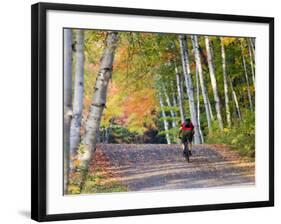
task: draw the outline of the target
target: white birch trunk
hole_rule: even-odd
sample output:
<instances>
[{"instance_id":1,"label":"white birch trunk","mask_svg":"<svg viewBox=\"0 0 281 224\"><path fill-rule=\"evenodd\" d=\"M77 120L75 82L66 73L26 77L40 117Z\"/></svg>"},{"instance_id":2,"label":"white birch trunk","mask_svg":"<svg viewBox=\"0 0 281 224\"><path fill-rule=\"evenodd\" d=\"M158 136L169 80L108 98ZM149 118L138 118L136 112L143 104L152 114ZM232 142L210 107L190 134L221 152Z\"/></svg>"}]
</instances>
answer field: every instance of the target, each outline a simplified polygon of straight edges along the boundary
<instances>
[{"instance_id":1,"label":"white birch trunk","mask_svg":"<svg viewBox=\"0 0 281 224\"><path fill-rule=\"evenodd\" d=\"M171 144L171 142L170 137L168 132L169 128L169 126L167 120L166 114L163 108L164 108L164 106L162 96L160 92L159 97L159 99L161 110L162 115L163 119L165 134L166 139L167 143L167 144Z\"/></svg>"},{"instance_id":2,"label":"white birch trunk","mask_svg":"<svg viewBox=\"0 0 281 224\"><path fill-rule=\"evenodd\" d=\"M70 153L69 154L70 140L70 125L72 114L72 30L70 29L64 29L64 83L64 193L67 194L67 189L69 173Z\"/></svg>"},{"instance_id":3,"label":"white birch trunk","mask_svg":"<svg viewBox=\"0 0 281 224\"><path fill-rule=\"evenodd\" d=\"M191 35L191 39L193 44L194 52L195 56L196 66L198 70L200 84L201 86L204 103L206 114L208 126L209 131L211 131L211 115L208 103L207 91L204 80L202 67L200 55L198 42L197 37L196 35Z\"/></svg>"},{"instance_id":4,"label":"white birch trunk","mask_svg":"<svg viewBox=\"0 0 281 224\"><path fill-rule=\"evenodd\" d=\"M211 117L211 121L215 120L214 119L214 117L211 105L208 94L207 95L207 100L210 113Z\"/></svg>"},{"instance_id":5,"label":"white birch trunk","mask_svg":"<svg viewBox=\"0 0 281 224\"><path fill-rule=\"evenodd\" d=\"M188 49L186 36L182 35L179 35L180 46L182 63L186 89L189 101L189 105L191 120L194 126L195 135L194 136L194 140L195 144L199 144L201 143L198 125L197 114L197 110L195 105L194 96L194 89L192 80L191 75L189 59L189 54Z\"/></svg>"},{"instance_id":6,"label":"white birch trunk","mask_svg":"<svg viewBox=\"0 0 281 224\"><path fill-rule=\"evenodd\" d=\"M77 154L77 150L79 146L80 140L80 132L82 116L83 105L84 87L84 31L82 30L77 30L76 33L76 60L75 77L74 88L73 111L73 116L71 121L70 138L70 155L73 160L76 154ZM70 169L73 170L74 166L71 161L70 165Z\"/></svg>"},{"instance_id":7,"label":"white birch trunk","mask_svg":"<svg viewBox=\"0 0 281 224\"><path fill-rule=\"evenodd\" d=\"M216 111L218 123L221 130L223 129L223 122L221 112L221 105L219 96L218 91L217 83L216 78L214 64L213 60L211 47L210 45L208 36L205 36L205 42L207 53L207 57L209 70L211 82L212 87L213 91L214 98Z\"/></svg>"},{"instance_id":8,"label":"white birch trunk","mask_svg":"<svg viewBox=\"0 0 281 224\"><path fill-rule=\"evenodd\" d=\"M232 80L229 78L230 85L232 93L233 100L235 104L237 115L240 120L242 120L242 118L239 105L236 93L233 87Z\"/></svg>"},{"instance_id":9,"label":"white birch trunk","mask_svg":"<svg viewBox=\"0 0 281 224\"><path fill-rule=\"evenodd\" d=\"M198 71L196 67L196 93L197 97L196 95L197 101L197 120L200 137L202 144L204 143L204 137L201 129L200 114L200 89L199 82Z\"/></svg>"},{"instance_id":10,"label":"white birch trunk","mask_svg":"<svg viewBox=\"0 0 281 224\"><path fill-rule=\"evenodd\" d=\"M117 47L118 37L118 32L108 32L106 39L106 45L104 49L103 54L100 61L100 68L97 77L94 89L94 93L91 106L90 107L90 112L86 124L86 131L85 135L83 139L83 144L85 147L85 153L81 157L81 165L82 169L87 169L91 153L91 152L95 151L99 133L99 129L102 115L102 113L106 105L106 100L108 85L112 75L112 70L115 52Z\"/></svg>"},{"instance_id":11,"label":"white birch trunk","mask_svg":"<svg viewBox=\"0 0 281 224\"><path fill-rule=\"evenodd\" d=\"M248 98L249 102L250 110L253 111L253 107L251 95L250 89L248 76L246 64L245 59L243 52L243 46L241 41L241 50L242 60L244 72L245 77L247 86L247 90Z\"/></svg>"},{"instance_id":12,"label":"white birch trunk","mask_svg":"<svg viewBox=\"0 0 281 224\"><path fill-rule=\"evenodd\" d=\"M231 127L231 117L229 104L228 87L228 76L226 70L226 59L224 45L223 41L223 37L220 38L221 42L221 48L222 64L223 76L224 88L225 100L226 116L228 127Z\"/></svg>"},{"instance_id":13,"label":"white birch trunk","mask_svg":"<svg viewBox=\"0 0 281 224\"><path fill-rule=\"evenodd\" d=\"M183 105L182 99L183 101L182 94L181 84L180 73L179 75L178 70L176 66L175 68L176 78L177 86L178 98L179 108L181 119L182 124L185 120Z\"/></svg>"},{"instance_id":14,"label":"white birch trunk","mask_svg":"<svg viewBox=\"0 0 281 224\"><path fill-rule=\"evenodd\" d=\"M175 93L174 91L172 94L173 103L173 107L178 107ZM175 117L177 117L178 116L177 111L174 111ZM177 125L177 124L176 123L176 125Z\"/></svg>"},{"instance_id":15,"label":"white birch trunk","mask_svg":"<svg viewBox=\"0 0 281 224\"><path fill-rule=\"evenodd\" d=\"M255 89L255 73L254 60L254 56L253 56L250 44L250 41L248 37L247 40L248 50L250 61L251 69L252 77L252 81Z\"/></svg>"},{"instance_id":16,"label":"white birch trunk","mask_svg":"<svg viewBox=\"0 0 281 224\"><path fill-rule=\"evenodd\" d=\"M166 100L166 104L167 102L168 107L170 107L170 112L172 119L172 127L174 128L176 127L175 114L172 108L172 106L169 96L168 96L166 88L163 86L163 90Z\"/></svg>"}]
</instances>

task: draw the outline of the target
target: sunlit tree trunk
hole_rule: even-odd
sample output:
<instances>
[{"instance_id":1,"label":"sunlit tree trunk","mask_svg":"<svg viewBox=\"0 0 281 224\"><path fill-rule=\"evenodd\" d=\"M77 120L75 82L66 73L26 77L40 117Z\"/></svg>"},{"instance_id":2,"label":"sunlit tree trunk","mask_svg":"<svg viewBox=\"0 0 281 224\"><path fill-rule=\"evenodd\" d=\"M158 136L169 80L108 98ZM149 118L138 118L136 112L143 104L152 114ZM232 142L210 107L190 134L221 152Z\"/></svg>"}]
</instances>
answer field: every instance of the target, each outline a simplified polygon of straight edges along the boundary
<instances>
[{"instance_id":1,"label":"sunlit tree trunk","mask_svg":"<svg viewBox=\"0 0 281 224\"><path fill-rule=\"evenodd\" d=\"M181 81L180 75L178 71L177 67L175 67L176 79L177 86L178 98L179 109L181 118L181 120L182 124L185 120L184 111L183 104L182 100L183 100L182 94Z\"/></svg>"},{"instance_id":2,"label":"sunlit tree trunk","mask_svg":"<svg viewBox=\"0 0 281 224\"><path fill-rule=\"evenodd\" d=\"M191 75L189 59L189 55L186 36L182 35L179 36L181 53L182 64L185 82L187 94L188 95L190 112L191 120L194 126L195 135L194 136L194 140L195 144L199 144L201 143L198 125L197 115L197 111L194 99L194 89L192 80Z\"/></svg>"},{"instance_id":3,"label":"sunlit tree trunk","mask_svg":"<svg viewBox=\"0 0 281 224\"><path fill-rule=\"evenodd\" d=\"M196 93L197 97L196 95L197 101L197 120L198 126L201 142L204 143L204 137L201 129L200 114L200 89L199 82L198 71L196 67Z\"/></svg>"},{"instance_id":4,"label":"sunlit tree trunk","mask_svg":"<svg viewBox=\"0 0 281 224\"><path fill-rule=\"evenodd\" d=\"M248 51L250 60L251 69L252 77L252 81L255 88L255 71L254 60L254 56L251 49L250 42L250 38L247 38Z\"/></svg>"},{"instance_id":5,"label":"sunlit tree trunk","mask_svg":"<svg viewBox=\"0 0 281 224\"><path fill-rule=\"evenodd\" d=\"M250 89L248 75L246 64L245 59L243 52L243 46L241 41L241 50L242 60L244 72L245 77L247 86L248 101L249 101L250 110L253 111L253 107L251 94Z\"/></svg>"},{"instance_id":6,"label":"sunlit tree trunk","mask_svg":"<svg viewBox=\"0 0 281 224\"><path fill-rule=\"evenodd\" d=\"M218 123L221 130L223 129L223 122L221 112L221 105L219 96L218 91L217 83L216 78L214 64L213 60L211 47L210 45L208 36L205 36L205 42L207 53L207 57L209 70L211 82L212 87L213 91L214 98L216 111Z\"/></svg>"},{"instance_id":7,"label":"sunlit tree trunk","mask_svg":"<svg viewBox=\"0 0 281 224\"><path fill-rule=\"evenodd\" d=\"M80 159L82 169L87 169L91 153L91 152L95 151L99 133L99 129L102 115L102 113L106 105L106 100L108 85L112 75L113 63L114 59L115 51L117 47L118 39L118 32L108 32L106 37L105 46L100 62L100 66L96 81L94 88L94 93L91 105L90 110L86 124L86 130L85 135L83 139L83 144L85 149L83 154Z\"/></svg>"},{"instance_id":8,"label":"sunlit tree trunk","mask_svg":"<svg viewBox=\"0 0 281 224\"><path fill-rule=\"evenodd\" d=\"M84 31L82 30L77 30L76 33L76 62L74 88L73 111L73 116L71 121L70 138L70 155L72 159L70 160L72 161L77 153L77 150L79 146L80 140L80 133L82 114L83 107L84 85ZM74 166L71 161L70 165L70 169L73 170Z\"/></svg>"},{"instance_id":9,"label":"sunlit tree trunk","mask_svg":"<svg viewBox=\"0 0 281 224\"><path fill-rule=\"evenodd\" d=\"M171 144L171 142L170 137L168 132L169 130L169 126L167 121L167 117L165 112L164 107L163 99L161 93L159 93L159 99L161 110L163 121L165 133L165 137L166 137L167 144Z\"/></svg>"},{"instance_id":10,"label":"sunlit tree trunk","mask_svg":"<svg viewBox=\"0 0 281 224\"><path fill-rule=\"evenodd\" d=\"M72 114L72 30L70 29L64 29L64 83L64 192L66 195L67 191L67 187L69 172L70 155L69 151L70 143L70 125Z\"/></svg>"},{"instance_id":11,"label":"sunlit tree trunk","mask_svg":"<svg viewBox=\"0 0 281 224\"><path fill-rule=\"evenodd\" d=\"M168 96L166 88L163 86L163 90L166 100L166 102L169 108L170 108L170 112L172 119L172 127L174 128L176 127L175 114L172 107L173 107L170 100L170 97Z\"/></svg>"},{"instance_id":12,"label":"sunlit tree trunk","mask_svg":"<svg viewBox=\"0 0 281 224\"><path fill-rule=\"evenodd\" d=\"M223 41L223 37L220 38L221 42L221 49L222 63L223 77L224 89L225 99L226 117L227 123L229 128L230 126L231 128L231 117L229 104L228 87L228 76L226 70L226 59L224 45Z\"/></svg>"},{"instance_id":13,"label":"sunlit tree trunk","mask_svg":"<svg viewBox=\"0 0 281 224\"><path fill-rule=\"evenodd\" d=\"M211 116L209 107L208 102L207 90L205 84L202 67L200 55L199 49L197 36L195 35L191 35L191 37L193 44L194 51L196 64L197 70L198 68L199 79L202 91L202 95L203 97L206 114L208 126L209 131L211 131Z\"/></svg>"}]
</instances>

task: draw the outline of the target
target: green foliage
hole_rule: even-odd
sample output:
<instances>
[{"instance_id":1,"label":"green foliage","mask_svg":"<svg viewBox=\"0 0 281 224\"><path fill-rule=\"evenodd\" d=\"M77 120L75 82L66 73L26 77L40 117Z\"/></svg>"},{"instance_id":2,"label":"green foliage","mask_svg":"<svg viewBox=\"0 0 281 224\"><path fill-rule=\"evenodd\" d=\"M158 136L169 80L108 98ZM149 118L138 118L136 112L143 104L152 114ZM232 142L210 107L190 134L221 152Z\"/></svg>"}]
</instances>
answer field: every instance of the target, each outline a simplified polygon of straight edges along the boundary
<instances>
[{"instance_id":1,"label":"green foliage","mask_svg":"<svg viewBox=\"0 0 281 224\"><path fill-rule=\"evenodd\" d=\"M108 181L108 177L107 179L98 169L95 173L90 173L92 174L87 175L83 188L81 191L81 193L86 193L84 194L93 193L102 193L121 192L125 192L127 191L127 187L123 185L120 181L114 180L112 180Z\"/></svg>"},{"instance_id":2,"label":"green foliage","mask_svg":"<svg viewBox=\"0 0 281 224\"><path fill-rule=\"evenodd\" d=\"M231 128L226 128L222 131L219 129L218 124L214 122L212 126L213 130L207 137L206 142L212 144L225 144L229 146L234 150L237 150L241 155L249 157L253 159L255 158L255 114L245 110L242 122L238 120L233 120L233 124Z\"/></svg>"},{"instance_id":3,"label":"green foliage","mask_svg":"<svg viewBox=\"0 0 281 224\"><path fill-rule=\"evenodd\" d=\"M109 129L110 137L109 142L112 143L133 143L135 139L136 135L137 137L137 132L132 132L130 131L125 127L118 125L114 125Z\"/></svg>"}]
</instances>

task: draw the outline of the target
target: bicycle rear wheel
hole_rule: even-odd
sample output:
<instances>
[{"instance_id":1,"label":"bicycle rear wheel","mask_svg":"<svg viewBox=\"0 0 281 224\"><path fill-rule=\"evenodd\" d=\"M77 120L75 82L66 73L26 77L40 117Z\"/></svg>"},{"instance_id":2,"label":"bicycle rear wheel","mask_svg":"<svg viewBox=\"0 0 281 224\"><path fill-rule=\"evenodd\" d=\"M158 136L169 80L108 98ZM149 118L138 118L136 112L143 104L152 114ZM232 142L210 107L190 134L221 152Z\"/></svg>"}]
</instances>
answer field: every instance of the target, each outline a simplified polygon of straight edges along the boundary
<instances>
[{"instance_id":1,"label":"bicycle rear wheel","mask_svg":"<svg viewBox=\"0 0 281 224\"><path fill-rule=\"evenodd\" d=\"M188 142L184 143L184 154L185 158L189 164L190 161L190 157L188 145Z\"/></svg>"}]
</instances>

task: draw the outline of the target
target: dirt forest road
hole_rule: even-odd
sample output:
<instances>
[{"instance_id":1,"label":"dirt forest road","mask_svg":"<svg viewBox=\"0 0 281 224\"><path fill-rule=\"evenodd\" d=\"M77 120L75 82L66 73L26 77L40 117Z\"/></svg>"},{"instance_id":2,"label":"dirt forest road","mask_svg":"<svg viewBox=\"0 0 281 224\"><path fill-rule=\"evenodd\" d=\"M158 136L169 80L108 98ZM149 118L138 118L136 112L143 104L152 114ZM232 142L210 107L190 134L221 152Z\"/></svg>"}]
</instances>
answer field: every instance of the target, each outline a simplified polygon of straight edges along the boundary
<instances>
[{"instance_id":1,"label":"dirt forest road","mask_svg":"<svg viewBox=\"0 0 281 224\"><path fill-rule=\"evenodd\" d=\"M159 190L168 189L178 189L210 187L217 187L235 185L253 185L255 182L255 163L242 158L235 152L219 145L198 145L193 147L193 153L189 164L183 156L181 146L175 144L169 145L143 144L105 144L99 146L97 150L107 158L110 165L106 168L116 179L116 177L131 191Z\"/></svg>"}]
</instances>

